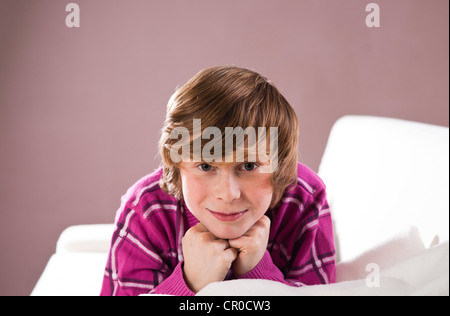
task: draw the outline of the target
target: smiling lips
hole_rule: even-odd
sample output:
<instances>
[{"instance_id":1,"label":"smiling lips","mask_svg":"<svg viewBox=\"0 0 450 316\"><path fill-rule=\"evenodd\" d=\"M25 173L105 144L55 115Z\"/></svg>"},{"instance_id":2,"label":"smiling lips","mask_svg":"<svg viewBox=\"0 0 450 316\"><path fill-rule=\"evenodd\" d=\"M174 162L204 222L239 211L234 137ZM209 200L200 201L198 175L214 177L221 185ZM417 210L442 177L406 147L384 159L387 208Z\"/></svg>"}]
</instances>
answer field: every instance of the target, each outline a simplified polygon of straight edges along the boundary
<instances>
[{"instance_id":1,"label":"smiling lips","mask_svg":"<svg viewBox=\"0 0 450 316\"><path fill-rule=\"evenodd\" d=\"M207 209L214 217L221 221L229 222L234 221L238 219L244 215L247 211L248 210L241 211L243 212L228 213L224 213L212 211L208 209Z\"/></svg>"}]
</instances>

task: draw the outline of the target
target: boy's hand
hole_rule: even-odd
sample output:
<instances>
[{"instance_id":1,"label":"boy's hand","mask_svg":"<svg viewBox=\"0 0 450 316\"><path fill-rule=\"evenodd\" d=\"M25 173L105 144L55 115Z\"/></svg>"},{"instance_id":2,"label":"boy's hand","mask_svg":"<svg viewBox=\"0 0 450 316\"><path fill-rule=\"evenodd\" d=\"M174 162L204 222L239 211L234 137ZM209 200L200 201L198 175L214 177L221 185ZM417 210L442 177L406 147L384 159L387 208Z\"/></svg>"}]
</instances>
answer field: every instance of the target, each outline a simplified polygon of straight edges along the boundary
<instances>
[{"instance_id":1,"label":"boy's hand","mask_svg":"<svg viewBox=\"0 0 450 316\"><path fill-rule=\"evenodd\" d=\"M231 248L227 240L216 239L213 234L208 231L203 224L200 223L188 230L182 240L182 248L184 256L184 265L183 270L186 283L193 292L197 292L210 283L224 280L231 266L237 255L237 249Z\"/></svg>"},{"instance_id":2,"label":"boy's hand","mask_svg":"<svg viewBox=\"0 0 450 316\"><path fill-rule=\"evenodd\" d=\"M243 236L229 241L230 246L238 250L238 255L233 264L233 268L236 275L242 275L252 270L261 260L265 253L268 243L271 221L265 214L261 219L252 226Z\"/></svg>"}]
</instances>

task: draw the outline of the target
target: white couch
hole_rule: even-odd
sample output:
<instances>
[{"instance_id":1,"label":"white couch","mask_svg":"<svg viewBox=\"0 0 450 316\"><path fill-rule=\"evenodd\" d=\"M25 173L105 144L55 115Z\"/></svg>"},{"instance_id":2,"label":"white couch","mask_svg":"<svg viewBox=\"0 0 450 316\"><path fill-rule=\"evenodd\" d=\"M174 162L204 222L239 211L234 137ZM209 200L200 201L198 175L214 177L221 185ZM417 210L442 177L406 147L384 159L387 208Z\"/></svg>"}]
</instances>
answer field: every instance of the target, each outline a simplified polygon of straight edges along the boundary
<instances>
[{"instance_id":1,"label":"white couch","mask_svg":"<svg viewBox=\"0 0 450 316\"><path fill-rule=\"evenodd\" d=\"M449 236L449 128L389 118L355 116L346 116L337 121L333 127L320 166L319 173L327 186L328 197L334 220L340 260L347 260L378 244L384 240L413 226L418 228L425 244L429 246L437 234L441 240L448 240Z\"/></svg>"},{"instance_id":2,"label":"white couch","mask_svg":"<svg viewBox=\"0 0 450 316\"><path fill-rule=\"evenodd\" d=\"M294 288L270 281L256 280L244 280L213 283L201 291L200 295L448 295L449 265L448 245L449 231L449 128L395 119L363 116L345 116L334 124L318 173L327 185L328 198L334 220L337 249L337 284L298 288ZM66 229L59 238L55 251L31 295L99 295L109 245L113 230L113 224L72 226Z\"/></svg>"}]
</instances>

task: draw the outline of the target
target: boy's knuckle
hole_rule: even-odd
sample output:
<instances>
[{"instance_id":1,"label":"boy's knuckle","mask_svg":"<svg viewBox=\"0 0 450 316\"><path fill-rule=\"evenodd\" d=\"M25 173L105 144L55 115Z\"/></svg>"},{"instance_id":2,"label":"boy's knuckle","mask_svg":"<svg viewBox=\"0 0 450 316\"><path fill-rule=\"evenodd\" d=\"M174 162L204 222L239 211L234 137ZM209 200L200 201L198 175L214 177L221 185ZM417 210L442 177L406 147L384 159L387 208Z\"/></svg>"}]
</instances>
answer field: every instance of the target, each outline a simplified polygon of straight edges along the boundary
<instances>
[{"instance_id":1,"label":"boy's knuckle","mask_svg":"<svg viewBox=\"0 0 450 316\"><path fill-rule=\"evenodd\" d=\"M214 239L214 238L211 233L207 232L203 232L198 235L198 241L204 244L206 244L211 243Z\"/></svg>"},{"instance_id":2,"label":"boy's knuckle","mask_svg":"<svg viewBox=\"0 0 450 316\"><path fill-rule=\"evenodd\" d=\"M205 234L201 234L197 237L198 239L198 241L202 243L206 243L208 239L208 236Z\"/></svg>"},{"instance_id":3,"label":"boy's knuckle","mask_svg":"<svg viewBox=\"0 0 450 316\"><path fill-rule=\"evenodd\" d=\"M182 244L184 244L188 243L191 239L191 233L190 235L189 230L182 238Z\"/></svg>"},{"instance_id":4,"label":"boy's knuckle","mask_svg":"<svg viewBox=\"0 0 450 316\"><path fill-rule=\"evenodd\" d=\"M271 223L271 222L270 218L264 215L262 218L262 223L263 223L265 227L270 227Z\"/></svg>"},{"instance_id":5,"label":"boy's knuckle","mask_svg":"<svg viewBox=\"0 0 450 316\"><path fill-rule=\"evenodd\" d=\"M223 242L221 241L218 241L214 242L214 250L217 252L223 251L225 247Z\"/></svg>"}]
</instances>

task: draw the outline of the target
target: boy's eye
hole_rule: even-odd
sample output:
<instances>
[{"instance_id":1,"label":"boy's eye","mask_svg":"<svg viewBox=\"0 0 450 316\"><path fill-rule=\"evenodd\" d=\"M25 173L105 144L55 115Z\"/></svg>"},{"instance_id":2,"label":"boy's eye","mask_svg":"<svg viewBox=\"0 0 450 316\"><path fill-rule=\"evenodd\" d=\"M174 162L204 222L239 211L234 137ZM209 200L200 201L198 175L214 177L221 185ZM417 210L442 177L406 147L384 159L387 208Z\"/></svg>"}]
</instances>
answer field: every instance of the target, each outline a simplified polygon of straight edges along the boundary
<instances>
[{"instance_id":1,"label":"boy's eye","mask_svg":"<svg viewBox=\"0 0 450 316\"><path fill-rule=\"evenodd\" d=\"M212 167L212 166L206 163L204 163L198 166L198 168L202 169L200 170L207 172L205 171L210 171Z\"/></svg>"},{"instance_id":2,"label":"boy's eye","mask_svg":"<svg viewBox=\"0 0 450 316\"><path fill-rule=\"evenodd\" d=\"M242 165L242 168L246 171L252 171L256 169L258 167L257 164L248 162Z\"/></svg>"}]
</instances>

